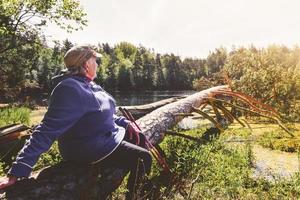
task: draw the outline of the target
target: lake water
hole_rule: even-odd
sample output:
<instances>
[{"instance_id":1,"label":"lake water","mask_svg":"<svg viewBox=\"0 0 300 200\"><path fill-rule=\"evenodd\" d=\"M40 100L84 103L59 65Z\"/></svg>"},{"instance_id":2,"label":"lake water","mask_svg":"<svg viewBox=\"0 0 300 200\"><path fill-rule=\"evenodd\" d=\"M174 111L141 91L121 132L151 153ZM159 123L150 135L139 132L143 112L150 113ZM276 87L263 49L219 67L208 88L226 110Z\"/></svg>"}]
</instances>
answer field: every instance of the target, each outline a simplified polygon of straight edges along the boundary
<instances>
[{"instance_id":1,"label":"lake water","mask_svg":"<svg viewBox=\"0 0 300 200\"><path fill-rule=\"evenodd\" d=\"M120 106L141 105L150 103L169 98L174 97L187 96L196 93L196 91L144 91L140 92L126 92L128 93L120 92L111 92L110 94L115 98L117 105L118 106Z\"/></svg>"}]
</instances>

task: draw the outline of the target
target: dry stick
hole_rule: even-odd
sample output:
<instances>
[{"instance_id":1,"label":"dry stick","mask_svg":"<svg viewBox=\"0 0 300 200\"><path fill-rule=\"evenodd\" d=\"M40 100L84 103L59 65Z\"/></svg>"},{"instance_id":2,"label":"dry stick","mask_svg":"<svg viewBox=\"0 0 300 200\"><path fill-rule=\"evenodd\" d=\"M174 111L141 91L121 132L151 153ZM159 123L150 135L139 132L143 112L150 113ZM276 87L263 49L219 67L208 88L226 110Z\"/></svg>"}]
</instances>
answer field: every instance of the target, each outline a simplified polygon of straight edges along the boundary
<instances>
[{"instance_id":1,"label":"dry stick","mask_svg":"<svg viewBox=\"0 0 300 200\"><path fill-rule=\"evenodd\" d=\"M258 100L246 94L239 92L233 92L251 101L252 103L257 104L265 108L265 110L275 113L273 114L279 116L279 114L273 107Z\"/></svg>"},{"instance_id":2,"label":"dry stick","mask_svg":"<svg viewBox=\"0 0 300 200\"><path fill-rule=\"evenodd\" d=\"M249 109L244 108L230 103L228 102L224 102L230 105L232 105L237 108L243 110L247 112L253 113L261 116L264 117L274 120L280 127L293 137L295 136L281 123L281 121L276 117L279 115L276 115L273 117L263 114L259 113L255 111L253 111ZM249 125L250 124L246 124L248 125L248 128L249 126L251 131L252 130L250 126ZM223 100L216 99L216 101L221 101Z\"/></svg>"},{"instance_id":3,"label":"dry stick","mask_svg":"<svg viewBox=\"0 0 300 200\"><path fill-rule=\"evenodd\" d=\"M192 111L193 111L201 115L205 118L212 122L222 133L223 129L222 127L215 119L214 121L213 117L210 116L206 113L197 108L196 109L193 105L192 107Z\"/></svg>"},{"instance_id":4,"label":"dry stick","mask_svg":"<svg viewBox=\"0 0 300 200\"><path fill-rule=\"evenodd\" d=\"M190 119L203 119L203 116L195 116Z\"/></svg>"},{"instance_id":5,"label":"dry stick","mask_svg":"<svg viewBox=\"0 0 300 200\"><path fill-rule=\"evenodd\" d=\"M140 162L141 161L139 157L138 160L136 167L136 171L135 175L137 175L133 178L136 178L134 180L133 193L133 197L131 198L136 199L135 196L136 195L135 188L137 182L139 170Z\"/></svg>"},{"instance_id":6,"label":"dry stick","mask_svg":"<svg viewBox=\"0 0 300 200\"><path fill-rule=\"evenodd\" d=\"M149 142L147 138L145 138L145 140L147 147L150 151L154 157L161 166L165 172L171 173L171 171L168 165L165 160L159 153L157 149ZM133 122L140 131L142 131L138 125L137 124L134 118L130 112L125 108L121 108L121 107L119 108L122 113L126 115L124 116L129 120Z\"/></svg>"},{"instance_id":7,"label":"dry stick","mask_svg":"<svg viewBox=\"0 0 300 200\"><path fill-rule=\"evenodd\" d=\"M180 133L175 131L167 130L165 133L165 134L170 135L182 137L186 139L187 139L198 142L199 143L203 142L202 141L201 139L191 136Z\"/></svg>"},{"instance_id":8,"label":"dry stick","mask_svg":"<svg viewBox=\"0 0 300 200\"><path fill-rule=\"evenodd\" d=\"M146 144L150 150L157 160L165 172L170 173L171 175L171 170L168 165L166 161L160 154L158 151L147 138L145 138ZM134 118L130 112L125 109L125 111L127 111L130 117L130 118L140 131L142 131L138 125L137 124Z\"/></svg>"},{"instance_id":9,"label":"dry stick","mask_svg":"<svg viewBox=\"0 0 300 200\"><path fill-rule=\"evenodd\" d=\"M130 118L130 117L126 111L121 107L119 107L120 112L121 111L125 118L129 120ZM134 186L133 190L134 190L136 189L134 189L137 181L137 176L139 167L138 167L136 169L136 176L134 178ZM136 165L139 166L140 162L140 159L138 159L138 164ZM133 191L133 195L135 195L135 192Z\"/></svg>"},{"instance_id":10,"label":"dry stick","mask_svg":"<svg viewBox=\"0 0 300 200\"><path fill-rule=\"evenodd\" d=\"M204 103L200 108L200 110L203 110L208 104L209 103Z\"/></svg>"},{"instance_id":11,"label":"dry stick","mask_svg":"<svg viewBox=\"0 0 300 200\"><path fill-rule=\"evenodd\" d=\"M245 127L245 124L243 123L236 117L225 107L223 105L215 104L214 105L220 109L224 114L225 115L231 118L232 119L234 119L231 121L235 120L244 127Z\"/></svg>"},{"instance_id":12,"label":"dry stick","mask_svg":"<svg viewBox=\"0 0 300 200\"><path fill-rule=\"evenodd\" d=\"M247 109L243 107L238 106L223 100L213 98L209 97L205 97L205 98L210 99L227 104L244 111L259 115L260 116L268 118L273 120L276 121L277 124L291 136L294 137L294 135L282 124L280 120L275 117L276 118L272 117L271 117L267 115L263 114Z\"/></svg>"},{"instance_id":13,"label":"dry stick","mask_svg":"<svg viewBox=\"0 0 300 200\"><path fill-rule=\"evenodd\" d=\"M141 132L141 129L137 125L135 121L132 121L133 116L131 115L130 117L129 112L128 110L124 108L124 109L121 107L119 107L120 112L121 111L125 118L133 122ZM163 165L161 160L155 151L153 151L153 150L149 145L147 141L147 138L146 140L146 144L147 148L153 156L162 167ZM164 167L163 168L164 170Z\"/></svg>"},{"instance_id":14,"label":"dry stick","mask_svg":"<svg viewBox=\"0 0 300 200\"><path fill-rule=\"evenodd\" d=\"M258 101L251 97L244 94L239 93L230 91L217 91L213 93L216 94L227 95L231 97L236 97L240 100L241 100L249 105L255 110L260 112L264 112L269 114L274 115L279 118L280 116L278 114L272 107L262 103ZM260 108L254 105L255 104L257 104L263 107L264 108Z\"/></svg>"},{"instance_id":15,"label":"dry stick","mask_svg":"<svg viewBox=\"0 0 300 200\"><path fill-rule=\"evenodd\" d=\"M212 105L220 110L221 110L221 111L223 114L230 122L231 124L234 120L234 117L229 113L231 112L225 112L227 111L223 109L223 106L213 102L212 100L211 103Z\"/></svg>"},{"instance_id":16,"label":"dry stick","mask_svg":"<svg viewBox=\"0 0 300 200\"><path fill-rule=\"evenodd\" d=\"M219 91L221 92L216 91L215 94L219 94L227 96L234 97L237 99L235 100L240 100L244 103L245 103L251 107L256 111L261 112L279 117L278 113L271 107L256 100L249 96L247 96L243 94L230 91L223 91L225 92ZM259 107L254 104L260 105L262 108Z\"/></svg>"},{"instance_id":17,"label":"dry stick","mask_svg":"<svg viewBox=\"0 0 300 200\"><path fill-rule=\"evenodd\" d=\"M243 120L251 132L253 131L249 123L245 120Z\"/></svg>"},{"instance_id":18,"label":"dry stick","mask_svg":"<svg viewBox=\"0 0 300 200\"><path fill-rule=\"evenodd\" d=\"M219 119L222 118L222 117L218 110L215 106L211 101L210 99L209 101L208 99L209 103L213 109L213 111L215 115L218 122L219 124Z\"/></svg>"},{"instance_id":19,"label":"dry stick","mask_svg":"<svg viewBox=\"0 0 300 200\"><path fill-rule=\"evenodd\" d=\"M227 117L231 124L232 123L233 123L235 119L238 121L239 121L238 119L233 116L233 114L231 114L231 112L222 105L216 104L214 104L217 108L221 110L221 111L224 115L225 116Z\"/></svg>"},{"instance_id":20,"label":"dry stick","mask_svg":"<svg viewBox=\"0 0 300 200\"><path fill-rule=\"evenodd\" d=\"M159 153L153 145L146 139L146 144L148 148L153 155L163 167L163 169L165 169L164 166L164 160L163 162L162 158ZM142 131L135 121L135 120L131 113L125 108L124 107L124 111L128 114L129 118L129 120L133 122L140 131L142 132Z\"/></svg>"},{"instance_id":21,"label":"dry stick","mask_svg":"<svg viewBox=\"0 0 300 200\"><path fill-rule=\"evenodd\" d=\"M121 107L119 107L119 109L124 116L127 120L130 120L130 118L126 111Z\"/></svg>"}]
</instances>

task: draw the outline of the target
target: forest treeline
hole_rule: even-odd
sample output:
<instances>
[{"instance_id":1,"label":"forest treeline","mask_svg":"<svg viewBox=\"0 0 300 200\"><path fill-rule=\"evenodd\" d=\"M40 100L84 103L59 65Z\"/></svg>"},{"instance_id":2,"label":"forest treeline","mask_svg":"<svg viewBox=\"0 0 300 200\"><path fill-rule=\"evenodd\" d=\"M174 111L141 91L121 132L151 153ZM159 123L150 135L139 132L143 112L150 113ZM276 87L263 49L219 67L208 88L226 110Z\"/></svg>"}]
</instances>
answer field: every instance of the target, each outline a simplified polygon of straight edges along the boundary
<instances>
[{"instance_id":1,"label":"forest treeline","mask_svg":"<svg viewBox=\"0 0 300 200\"><path fill-rule=\"evenodd\" d=\"M135 45L128 42L121 42L115 45L100 42L101 37L98 44L92 44L96 50L103 55L101 64L98 69L97 77L95 81L107 90L133 91L150 90L187 90L194 89L201 90L218 84L229 84L234 90L244 92L258 99L275 107L289 116L299 116L299 108L297 102L300 98L300 48L296 46L292 48L283 46L273 45L266 48L246 47L233 48L229 50L222 47L212 50L206 58L183 58L177 55L156 53L154 49L140 45ZM26 101L49 93L50 81L53 76L57 74L64 68L63 57L66 51L76 43L66 39L64 42L56 41L52 48L48 45L44 35L43 28L50 22L55 23L63 29L70 31L75 31L87 25L86 15L77 1L73 0L66 1L60 0L45 1L25 0L8 0L0 2L0 86L0 102Z\"/></svg>"}]
</instances>

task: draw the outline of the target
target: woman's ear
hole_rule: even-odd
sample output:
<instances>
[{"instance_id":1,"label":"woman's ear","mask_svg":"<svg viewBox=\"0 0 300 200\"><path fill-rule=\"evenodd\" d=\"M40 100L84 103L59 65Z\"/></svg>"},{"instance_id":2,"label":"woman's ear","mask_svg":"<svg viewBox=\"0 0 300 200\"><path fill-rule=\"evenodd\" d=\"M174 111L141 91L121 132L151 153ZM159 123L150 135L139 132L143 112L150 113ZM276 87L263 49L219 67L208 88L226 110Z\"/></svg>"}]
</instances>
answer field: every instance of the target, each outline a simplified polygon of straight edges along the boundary
<instances>
[{"instance_id":1,"label":"woman's ear","mask_svg":"<svg viewBox=\"0 0 300 200\"><path fill-rule=\"evenodd\" d=\"M86 70L84 71L88 71L88 65L86 61L83 66L83 68Z\"/></svg>"}]
</instances>

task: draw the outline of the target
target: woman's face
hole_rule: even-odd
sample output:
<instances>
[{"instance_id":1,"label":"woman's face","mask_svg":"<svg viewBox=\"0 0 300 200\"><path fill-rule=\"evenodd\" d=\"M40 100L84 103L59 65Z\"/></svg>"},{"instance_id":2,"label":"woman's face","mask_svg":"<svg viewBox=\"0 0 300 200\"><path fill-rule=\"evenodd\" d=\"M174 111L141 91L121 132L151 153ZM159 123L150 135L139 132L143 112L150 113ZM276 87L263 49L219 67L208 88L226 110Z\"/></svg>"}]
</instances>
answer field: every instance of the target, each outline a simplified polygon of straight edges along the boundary
<instances>
[{"instance_id":1,"label":"woman's face","mask_svg":"<svg viewBox=\"0 0 300 200\"><path fill-rule=\"evenodd\" d=\"M88 61L86 61L85 65L86 73L86 77L90 79L91 80L95 79L97 75L97 70L98 64L96 62L96 57L92 56Z\"/></svg>"}]
</instances>

